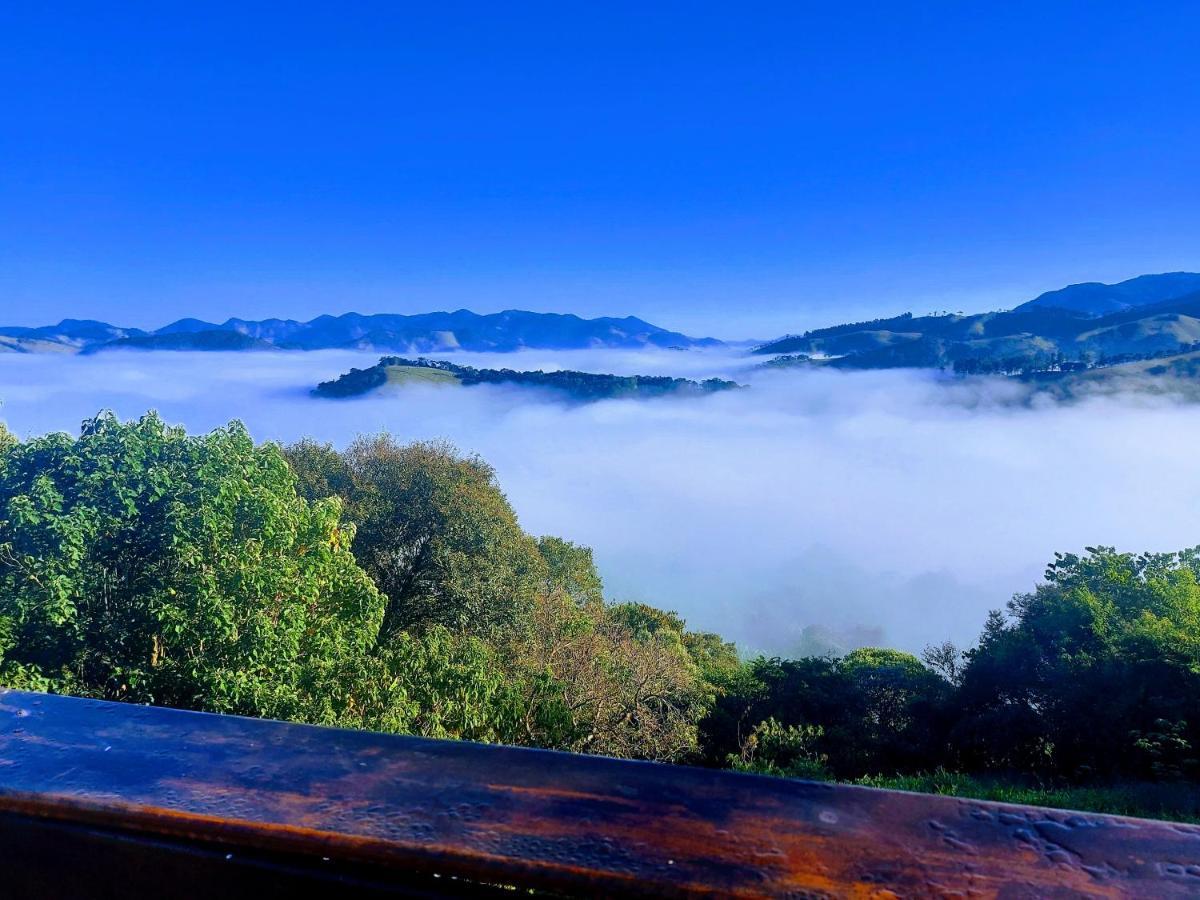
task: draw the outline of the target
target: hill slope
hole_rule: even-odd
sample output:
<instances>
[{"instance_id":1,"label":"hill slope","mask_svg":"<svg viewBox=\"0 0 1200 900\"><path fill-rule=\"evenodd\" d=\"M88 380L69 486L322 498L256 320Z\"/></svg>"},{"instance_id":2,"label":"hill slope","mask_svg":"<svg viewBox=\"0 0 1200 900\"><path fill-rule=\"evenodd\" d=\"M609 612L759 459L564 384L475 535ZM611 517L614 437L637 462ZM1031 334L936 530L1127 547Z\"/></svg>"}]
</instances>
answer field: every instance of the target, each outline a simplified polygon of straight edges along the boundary
<instances>
[{"instance_id":1,"label":"hill slope","mask_svg":"<svg viewBox=\"0 0 1200 900\"><path fill-rule=\"evenodd\" d=\"M272 344L241 333L215 330L142 335L134 335L86 347L80 352L88 354L121 349L127 350L222 351L267 350L276 349Z\"/></svg>"},{"instance_id":2,"label":"hill slope","mask_svg":"<svg viewBox=\"0 0 1200 900\"><path fill-rule=\"evenodd\" d=\"M1095 316L1105 315L1174 299L1200 290L1200 273L1177 272L1152 275L1143 275L1115 284L1105 284L1096 282L1077 284L1046 293L1016 308L1016 310L1054 308Z\"/></svg>"},{"instance_id":3,"label":"hill slope","mask_svg":"<svg viewBox=\"0 0 1200 900\"><path fill-rule=\"evenodd\" d=\"M1168 395L1192 401L1200 400L1200 349L1172 355L1073 372L1051 372L1030 374L1024 378L1040 393L1049 395L1058 400L1072 400L1130 392Z\"/></svg>"},{"instance_id":4,"label":"hill slope","mask_svg":"<svg viewBox=\"0 0 1200 900\"><path fill-rule=\"evenodd\" d=\"M850 323L789 336L756 348L753 353L772 356L789 355L788 364L826 365L846 369L913 367L950 367L969 372L985 372L1051 369L1070 363L1084 366L1165 355L1191 348L1200 338L1200 289L1164 300L1153 299L1200 281L1200 275L1177 273L1132 280L1113 287L1121 289L1128 305L1100 317L1082 309L1064 308L1046 300L1049 294L1009 311L915 317L910 314L858 323ZM1086 288L1078 296L1093 296L1088 285L1063 289Z\"/></svg>"},{"instance_id":5,"label":"hill slope","mask_svg":"<svg viewBox=\"0 0 1200 900\"><path fill-rule=\"evenodd\" d=\"M636 398L641 399L671 395L698 395L739 388L736 383L713 378L702 382L662 376L623 376L563 370L522 372L506 369L479 369L438 360L383 357L376 366L366 369L353 369L332 381L320 383L312 392L316 397L343 398L363 395L383 389L430 382L451 385L501 384L545 389L580 402L619 398Z\"/></svg>"}]
</instances>

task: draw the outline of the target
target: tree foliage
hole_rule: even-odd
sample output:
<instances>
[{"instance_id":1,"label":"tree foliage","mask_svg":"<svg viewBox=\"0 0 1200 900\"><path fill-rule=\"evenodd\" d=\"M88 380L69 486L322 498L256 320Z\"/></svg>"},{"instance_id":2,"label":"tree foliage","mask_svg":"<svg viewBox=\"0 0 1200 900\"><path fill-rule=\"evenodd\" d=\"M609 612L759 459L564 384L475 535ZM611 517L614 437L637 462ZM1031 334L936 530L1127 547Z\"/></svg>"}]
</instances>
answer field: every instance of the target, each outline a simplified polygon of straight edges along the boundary
<instances>
[{"instance_id":1,"label":"tree foliage","mask_svg":"<svg viewBox=\"0 0 1200 900\"><path fill-rule=\"evenodd\" d=\"M697 722L711 700L712 689L686 647L683 621L657 631L637 630L630 625L622 607L578 602L564 590L540 596L530 629L510 645L514 667L523 674L523 742L581 752L669 761L693 754L697 748Z\"/></svg>"},{"instance_id":2,"label":"tree foliage","mask_svg":"<svg viewBox=\"0 0 1200 900\"><path fill-rule=\"evenodd\" d=\"M603 584L595 565L591 549L553 536L545 536L538 539L537 546L546 566L546 575L542 590L546 594L561 591L582 607L603 603Z\"/></svg>"},{"instance_id":3,"label":"tree foliage","mask_svg":"<svg viewBox=\"0 0 1200 900\"><path fill-rule=\"evenodd\" d=\"M369 647L383 613L383 599L348 550L353 530L341 524L337 499L308 503L296 495L292 472L277 448L256 446L238 423L201 437L190 437L152 415L126 425L104 414L86 423L77 440L59 433L8 448L0 474L0 624L3 677L8 682L99 697L276 717L331 721L345 700L346 684L334 677L341 662Z\"/></svg>"},{"instance_id":4,"label":"tree foliage","mask_svg":"<svg viewBox=\"0 0 1200 900\"><path fill-rule=\"evenodd\" d=\"M846 777L881 771L911 771L941 758L950 685L913 656L893 650L862 648L841 658L819 657L794 660L760 657L749 662L736 680L732 678L701 725L709 763L745 754L746 742L762 723L770 721L783 728L818 727L820 734L811 740L815 751L825 760L831 773ZM788 759L771 759L769 747L760 747L755 756L760 770L788 768Z\"/></svg>"},{"instance_id":5,"label":"tree foliage","mask_svg":"<svg viewBox=\"0 0 1200 900\"><path fill-rule=\"evenodd\" d=\"M85 424L78 439L61 434L0 445L0 675L7 684L114 699L276 717L437 737L516 743L654 759L676 759L696 751L696 724L713 692L687 647L693 638L680 619L645 608L639 616L605 603L590 549L554 537L535 540L522 531L487 465L441 444L400 445L385 436L359 440L345 452L307 441L287 449L255 444L238 423L196 438L150 415L128 424L105 414Z\"/></svg>"},{"instance_id":6,"label":"tree foliage","mask_svg":"<svg viewBox=\"0 0 1200 900\"><path fill-rule=\"evenodd\" d=\"M487 465L444 444L400 444L385 435L360 439L344 451L305 440L286 449L256 444L238 423L195 437L150 415L126 424L104 414L85 423L78 438L58 433L21 442L0 426L0 682L18 687L429 736L527 745L795 776L882 779L946 770L1065 782L1194 778L1200 761L1200 551L1134 555L1103 547L1055 558L1041 584L986 619L977 646L963 652L949 643L929 648L922 659L888 648L861 648L840 656L740 659L735 647L715 634L691 631L679 615L646 604L607 602L591 550L562 539L526 535Z\"/></svg>"},{"instance_id":7,"label":"tree foliage","mask_svg":"<svg viewBox=\"0 0 1200 900\"><path fill-rule=\"evenodd\" d=\"M547 565L535 541L520 528L512 508L496 483L493 469L477 457L464 456L443 443L400 444L386 434L360 438L340 454L327 445L304 441L286 448L286 454L298 476L302 494L312 500L332 494L343 499L346 517L357 526L354 554L388 599L380 638L390 640L403 632L435 625L482 634L516 627L529 616L535 595L548 578Z\"/></svg>"},{"instance_id":8,"label":"tree foliage","mask_svg":"<svg viewBox=\"0 0 1200 900\"><path fill-rule=\"evenodd\" d=\"M826 758L815 749L823 734L821 726L803 725L783 725L773 718L768 718L754 727L748 736L742 740L739 753L729 755L727 761L730 768L739 771L788 777L821 778L827 776Z\"/></svg>"},{"instance_id":9,"label":"tree foliage","mask_svg":"<svg viewBox=\"0 0 1200 900\"><path fill-rule=\"evenodd\" d=\"M1200 558L1196 550L1164 554L1129 554L1102 547L1080 555L1058 555L1047 570L1044 584L1010 602L1007 615L993 614L986 625L978 647L968 652L961 693L962 715L954 736L966 766L1043 771L1074 777L1134 775L1151 777L1195 772L1200 727Z\"/></svg>"}]
</instances>

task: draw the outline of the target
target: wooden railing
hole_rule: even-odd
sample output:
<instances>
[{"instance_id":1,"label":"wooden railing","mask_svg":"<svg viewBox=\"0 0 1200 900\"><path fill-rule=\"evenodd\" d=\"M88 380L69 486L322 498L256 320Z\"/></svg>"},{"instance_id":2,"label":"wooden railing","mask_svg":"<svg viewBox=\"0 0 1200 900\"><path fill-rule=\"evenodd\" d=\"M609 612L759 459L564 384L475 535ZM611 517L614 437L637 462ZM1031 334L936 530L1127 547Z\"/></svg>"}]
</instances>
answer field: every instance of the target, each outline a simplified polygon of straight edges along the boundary
<instances>
[{"instance_id":1,"label":"wooden railing","mask_svg":"<svg viewBox=\"0 0 1200 900\"><path fill-rule=\"evenodd\" d=\"M805 897L818 896L1192 896L1200 894L1200 827L1180 825L521 749L399 737L0 690L0 895L7 897L267 898L321 895L367 897L514 896L513 887L556 895Z\"/></svg>"}]
</instances>

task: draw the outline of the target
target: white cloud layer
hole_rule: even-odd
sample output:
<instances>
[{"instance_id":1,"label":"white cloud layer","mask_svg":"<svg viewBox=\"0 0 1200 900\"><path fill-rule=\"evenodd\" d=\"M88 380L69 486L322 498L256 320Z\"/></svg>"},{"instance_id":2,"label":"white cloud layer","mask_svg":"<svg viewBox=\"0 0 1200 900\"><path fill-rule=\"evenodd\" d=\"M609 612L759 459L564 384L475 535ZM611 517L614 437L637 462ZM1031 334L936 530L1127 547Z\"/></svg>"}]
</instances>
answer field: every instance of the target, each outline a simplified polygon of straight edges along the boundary
<instances>
[{"instance_id":1,"label":"white cloud layer","mask_svg":"<svg viewBox=\"0 0 1200 900\"><path fill-rule=\"evenodd\" d=\"M796 649L803 627L814 624L912 650L946 638L970 644L987 611L1034 584L1053 552L1102 543L1129 549L1177 549L1200 542L1199 407L1134 396L1063 406L1015 404L1016 386L1003 382L950 382L922 372L750 372L747 359L726 353L581 351L459 356L472 365L738 378L752 389L698 399L563 405L511 389L415 387L393 396L334 401L309 398L309 387L378 356L343 352L242 354L136 353L82 357L0 355L0 416L21 436L67 429L104 407L131 418L155 407L169 420L201 431L240 417L258 439L290 440L305 434L344 445L357 432L387 429L403 439L445 438L490 460L527 530L555 534L593 546L611 596L676 608L696 627L717 630L751 648L785 653Z\"/></svg>"}]
</instances>

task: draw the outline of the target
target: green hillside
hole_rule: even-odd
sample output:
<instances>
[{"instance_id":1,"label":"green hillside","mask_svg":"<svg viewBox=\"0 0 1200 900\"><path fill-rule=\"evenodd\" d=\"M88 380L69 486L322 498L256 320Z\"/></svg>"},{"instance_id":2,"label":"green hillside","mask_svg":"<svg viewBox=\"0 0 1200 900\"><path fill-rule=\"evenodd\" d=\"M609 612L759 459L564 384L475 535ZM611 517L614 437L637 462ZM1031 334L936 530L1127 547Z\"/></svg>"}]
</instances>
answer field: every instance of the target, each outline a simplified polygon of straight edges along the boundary
<instances>
[{"instance_id":1,"label":"green hillside","mask_svg":"<svg viewBox=\"0 0 1200 900\"><path fill-rule=\"evenodd\" d=\"M85 348L81 353L90 354L114 350L218 351L274 350L274 346L262 340L242 333L227 331L208 330L197 332L130 336Z\"/></svg>"},{"instance_id":2,"label":"green hillside","mask_svg":"<svg viewBox=\"0 0 1200 900\"><path fill-rule=\"evenodd\" d=\"M400 388L416 384L442 384L457 385L461 383L459 377L451 372L433 368L417 366L396 365L385 367L386 385Z\"/></svg>"},{"instance_id":3,"label":"green hillside","mask_svg":"<svg viewBox=\"0 0 1200 900\"><path fill-rule=\"evenodd\" d=\"M712 378L701 382L663 376L626 376L565 370L548 372L540 371L521 372L507 369L480 369L440 360L383 357L376 365L366 369L353 369L334 380L319 384L312 392L316 397L343 398L363 395L383 389L394 390L418 384L507 385L539 389L579 402L619 398L645 399L670 395L699 395L738 388L734 382Z\"/></svg>"},{"instance_id":4,"label":"green hillside","mask_svg":"<svg viewBox=\"0 0 1200 900\"><path fill-rule=\"evenodd\" d=\"M1086 331L1075 338L1076 343L1085 349L1103 353L1152 352L1173 350L1200 340L1200 319L1187 315L1168 313L1110 325Z\"/></svg>"},{"instance_id":5,"label":"green hillside","mask_svg":"<svg viewBox=\"0 0 1200 900\"><path fill-rule=\"evenodd\" d=\"M1200 291L1168 300L1125 308L1100 316L1078 309L1031 303L1010 311L970 315L946 314L917 317L910 315L834 326L787 337L756 347L753 354L779 358L781 365L829 366L837 369L940 368L967 374L1021 374L1067 372L1080 368L1100 368L1179 354L1200 347Z\"/></svg>"},{"instance_id":6,"label":"green hillside","mask_svg":"<svg viewBox=\"0 0 1200 900\"><path fill-rule=\"evenodd\" d=\"M6 335L0 335L0 353L75 353L75 348L66 344L35 338L18 337Z\"/></svg>"},{"instance_id":7,"label":"green hillside","mask_svg":"<svg viewBox=\"0 0 1200 900\"><path fill-rule=\"evenodd\" d=\"M1169 395L1190 400L1200 400L1200 349L1187 352L1106 366L1098 366L1082 371L1029 373L1024 378L1041 393L1063 400L1075 400L1093 396L1104 396L1133 391L1144 393Z\"/></svg>"}]
</instances>

